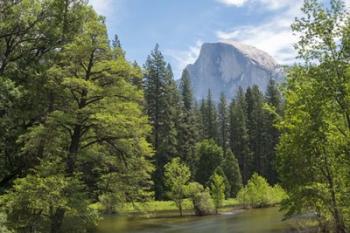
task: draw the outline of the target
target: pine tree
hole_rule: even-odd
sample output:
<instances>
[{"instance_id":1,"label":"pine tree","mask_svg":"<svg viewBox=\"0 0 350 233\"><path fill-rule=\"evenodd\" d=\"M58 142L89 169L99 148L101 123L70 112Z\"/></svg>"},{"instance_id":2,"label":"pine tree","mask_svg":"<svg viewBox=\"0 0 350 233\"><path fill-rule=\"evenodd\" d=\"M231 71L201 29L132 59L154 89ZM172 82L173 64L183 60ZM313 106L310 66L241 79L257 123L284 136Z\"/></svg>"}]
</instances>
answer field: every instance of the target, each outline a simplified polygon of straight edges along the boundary
<instances>
[{"instance_id":1,"label":"pine tree","mask_svg":"<svg viewBox=\"0 0 350 233\"><path fill-rule=\"evenodd\" d=\"M155 193L156 199L161 199L165 193L165 183L163 179L164 165L173 157L177 154L177 130L176 130L178 122L179 97L176 85L170 65L166 63L162 54L159 50L159 46L157 45L147 60L145 66L145 87L146 110L153 128L151 136L149 140L152 144L155 150L155 162L156 170L153 177L155 185Z\"/></svg>"},{"instance_id":2,"label":"pine tree","mask_svg":"<svg viewBox=\"0 0 350 233\"><path fill-rule=\"evenodd\" d=\"M122 48L120 40L118 35L116 34L115 33L114 38L112 42L112 47L115 48Z\"/></svg>"},{"instance_id":3,"label":"pine tree","mask_svg":"<svg viewBox=\"0 0 350 233\"><path fill-rule=\"evenodd\" d=\"M240 88L237 95L235 100L232 103L230 107L230 146L233 153L237 156L239 164L243 182L245 185L249 178L252 173L252 155L249 146L249 138L247 126L247 104L246 104L244 92L242 88Z\"/></svg>"},{"instance_id":4,"label":"pine tree","mask_svg":"<svg viewBox=\"0 0 350 233\"><path fill-rule=\"evenodd\" d=\"M228 150L226 154L225 158L222 164L222 168L227 179L229 184L228 196L231 197L235 197L242 186L242 179L238 162L237 158L234 155L231 150Z\"/></svg>"},{"instance_id":5,"label":"pine tree","mask_svg":"<svg viewBox=\"0 0 350 233\"><path fill-rule=\"evenodd\" d=\"M208 95L206 99L202 100L201 106L200 108L203 131L203 137L206 139L212 139L216 142L218 142L218 117L216 108L215 103L212 98L211 90L209 88L208 93Z\"/></svg>"},{"instance_id":6,"label":"pine tree","mask_svg":"<svg viewBox=\"0 0 350 233\"><path fill-rule=\"evenodd\" d=\"M218 110L219 130L219 145L223 148L224 156L225 157L228 146L229 136L228 138L229 132L229 127L228 112L228 108L226 98L224 94L225 93L221 93L220 102L218 106Z\"/></svg>"},{"instance_id":7,"label":"pine tree","mask_svg":"<svg viewBox=\"0 0 350 233\"><path fill-rule=\"evenodd\" d=\"M112 41L112 47L113 51L112 55L114 59L115 59L120 56L125 57L125 53L123 49L119 38L117 34L116 35L115 33L114 38Z\"/></svg>"},{"instance_id":8,"label":"pine tree","mask_svg":"<svg viewBox=\"0 0 350 233\"><path fill-rule=\"evenodd\" d=\"M206 114L207 110L206 103L205 98L201 99L200 103L197 107L197 117L199 124L199 140L201 141L208 138L208 128L207 130L208 115Z\"/></svg>"},{"instance_id":9,"label":"pine tree","mask_svg":"<svg viewBox=\"0 0 350 233\"><path fill-rule=\"evenodd\" d=\"M207 101L206 104L207 108L207 112L208 120L207 125L208 139L212 139L216 142L218 142L218 116L215 103L212 98L212 94L210 88L208 91Z\"/></svg>"},{"instance_id":10,"label":"pine tree","mask_svg":"<svg viewBox=\"0 0 350 233\"><path fill-rule=\"evenodd\" d=\"M181 91L183 105L185 110L190 111L194 110L193 109L193 97L191 83L189 73L187 69L185 69L182 74L180 82L180 93Z\"/></svg>"},{"instance_id":11,"label":"pine tree","mask_svg":"<svg viewBox=\"0 0 350 233\"><path fill-rule=\"evenodd\" d=\"M278 89L275 81L271 79L268 84L265 96L265 100L268 105L272 108L271 112L266 111L266 115L265 120L266 120L265 129L265 137L264 143L266 150L266 159L267 163L266 172L266 178L268 179L269 183L273 184L277 182L276 161L276 147L279 141L280 133L276 126L274 126L277 120L278 116L282 116L282 104L281 95Z\"/></svg>"},{"instance_id":12,"label":"pine tree","mask_svg":"<svg viewBox=\"0 0 350 233\"><path fill-rule=\"evenodd\" d=\"M180 98L177 87L170 64L167 64L166 71L166 75L164 79L163 84L164 90L162 94L164 96L164 100L165 105L161 106L162 116L162 125L160 134L162 135L161 140L162 140L161 145L160 151L163 151L163 153L167 154L168 160L177 155L177 130L179 122L179 117L181 109L180 108Z\"/></svg>"},{"instance_id":13,"label":"pine tree","mask_svg":"<svg viewBox=\"0 0 350 233\"><path fill-rule=\"evenodd\" d=\"M195 113L196 110L193 103L193 99L191 85L188 72L186 69L183 72L180 82L181 103L181 107L180 122L178 128L178 152L190 168L193 175L195 171L195 145L197 141L198 135L198 131Z\"/></svg>"},{"instance_id":14,"label":"pine tree","mask_svg":"<svg viewBox=\"0 0 350 233\"><path fill-rule=\"evenodd\" d=\"M249 137L249 144L253 159L254 164L251 173L256 172L263 176L266 176L266 157L265 150L266 148L264 144L265 134L264 130L265 122L265 112L263 109L263 103L264 99L262 94L259 89L255 84L252 88L249 87L246 92L247 114L247 125Z\"/></svg>"}]
</instances>

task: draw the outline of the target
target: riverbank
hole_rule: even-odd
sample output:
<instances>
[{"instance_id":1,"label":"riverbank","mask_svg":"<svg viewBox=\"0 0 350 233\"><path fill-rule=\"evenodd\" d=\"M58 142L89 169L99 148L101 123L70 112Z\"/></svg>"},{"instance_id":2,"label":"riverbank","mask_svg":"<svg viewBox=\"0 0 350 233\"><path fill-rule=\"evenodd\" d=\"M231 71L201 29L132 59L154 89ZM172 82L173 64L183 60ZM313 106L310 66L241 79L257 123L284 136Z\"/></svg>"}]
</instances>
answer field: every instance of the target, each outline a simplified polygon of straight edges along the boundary
<instances>
[{"instance_id":1,"label":"riverbank","mask_svg":"<svg viewBox=\"0 0 350 233\"><path fill-rule=\"evenodd\" d=\"M142 203L141 202L131 203L124 204L123 206L115 206L113 213L124 216L154 217L175 217L179 216L178 209L173 201L150 201ZM219 208L219 213L226 213L240 208L239 202L233 198L223 200L223 204L221 208ZM193 206L191 199L185 199L183 203L183 214L186 216L194 215ZM103 207L101 203L96 203L90 206L97 211L103 211Z\"/></svg>"},{"instance_id":2,"label":"riverbank","mask_svg":"<svg viewBox=\"0 0 350 233\"><path fill-rule=\"evenodd\" d=\"M283 219L283 212L280 212L279 207L257 208L245 209L234 199L225 200L223 207L219 209L219 213L202 217L196 216L192 208L191 202L185 200L184 204L185 208L183 216L179 216L179 213L174 202L168 201L152 201L145 203L137 203L125 205L118 214L106 215L97 228L97 233L192 233L210 233L214 232L223 233L239 233L313 233L317 232L314 223L304 218L296 218L285 221ZM202 224L207 226L214 231L208 231L202 228ZM230 226L241 227L236 230L226 227ZM215 225L220 228L215 230Z\"/></svg>"},{"instance_id":3,"label":"riverbank","mask_svg":"<svg viewBox=\"0 0 350 233\"><path fill-rule=\"evenodd\" d=\"M279 207L271 207L273 208L251 209L242 210L240 209L230 209L230 212L223 211L221 210L219 215L212 215L203 217L199 217L192 215L188 215L181 217L177 215L173 215L176 211L166 213L162 211L162 214L158 213L158 216L148 217L147 218L138 216L106 216L104 220L98 225L97 233L214 233L275 233L298 232L301 230L300 223L293 220L283 221L283 213L279 211ZM302 231L302 232L309 233L312 231Z\"/></svg>"}]
</instances>

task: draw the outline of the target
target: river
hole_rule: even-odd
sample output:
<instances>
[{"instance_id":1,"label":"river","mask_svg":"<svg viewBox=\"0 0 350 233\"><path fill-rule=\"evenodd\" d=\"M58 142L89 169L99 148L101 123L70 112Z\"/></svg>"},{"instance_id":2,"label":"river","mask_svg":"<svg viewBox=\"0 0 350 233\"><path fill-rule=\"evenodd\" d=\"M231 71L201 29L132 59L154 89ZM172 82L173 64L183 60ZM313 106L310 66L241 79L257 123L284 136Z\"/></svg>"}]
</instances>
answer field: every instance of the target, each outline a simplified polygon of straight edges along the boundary
<instances>
[{"instance_id":1,"label":"river","mask_svg":"<svg viewBox=\"0 0 350 233\"><path fill-rule=\"evenodd\" d=\"M283 233L290 232L291 226L291 222L282 221L282 213L278 212L278 208L269 208L265 209L256 209L243 211L235 214L226 214L214 216L200 217L193 216L166 218L130 218L117 216L113 217L106 217L101 223L98 228L98 233Z\"/></svg>"}]
</instances>

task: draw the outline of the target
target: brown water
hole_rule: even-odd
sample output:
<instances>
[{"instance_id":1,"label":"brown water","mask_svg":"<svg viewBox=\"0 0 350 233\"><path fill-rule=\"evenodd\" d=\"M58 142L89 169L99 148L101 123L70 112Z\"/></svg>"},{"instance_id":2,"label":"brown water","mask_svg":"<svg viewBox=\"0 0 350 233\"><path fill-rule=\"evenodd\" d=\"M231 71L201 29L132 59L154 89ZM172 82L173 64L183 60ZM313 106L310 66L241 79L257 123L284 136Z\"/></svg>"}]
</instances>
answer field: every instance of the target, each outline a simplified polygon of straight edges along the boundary
<instances>
[{"instance_id":1,"label":"brown water","mask_svg":"<svg viewBox=\"0 0 350 233\"><path fill-rule=\"evenodd\" d=\"M103 220L99 226L97 233L283 233L290 232L291 226L291 222L282 221L282 213L279 212L278 208L269 208L265 209L248 210L235 214L228 214L215 216L199 217L190 216L179 218L181 217L169 218L153 218L147 219L143 218L112 217L108 217Z\"/></svg>"}]
</instances>

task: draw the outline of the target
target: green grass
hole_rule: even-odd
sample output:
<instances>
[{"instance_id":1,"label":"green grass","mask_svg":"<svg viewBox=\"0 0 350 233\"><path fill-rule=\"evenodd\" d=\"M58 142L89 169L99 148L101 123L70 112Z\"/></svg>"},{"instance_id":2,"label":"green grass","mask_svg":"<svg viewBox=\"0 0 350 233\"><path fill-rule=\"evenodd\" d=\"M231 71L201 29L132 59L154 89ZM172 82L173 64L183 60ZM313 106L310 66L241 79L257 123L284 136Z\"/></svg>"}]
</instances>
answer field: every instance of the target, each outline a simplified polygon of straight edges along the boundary
<instances>
[{"instance_id":1,"label":"green grass","mask_svg":"<svg viewBox=\"0 0 350 233\"><path fill-rule=\"evenodd\" d=\"M178 209L173 201L149 201L145 203L135 203L134 205L130 203L126 204L121 210L121 212L148 212L169 211L173 211L178 210ZM232 207L238 204L238 200L232 198L230 199L224 200L222 208L223 207ZM193 208L192 202L188 199L185 199L183 205L183 209L186 210L192 210Z\"/></svg>"},{"instance_id":2,"label":"green grass","mask_svg":"<svg viewBox=\"0 0 350 233\"><path fill-rule=\"evenodd\" d=\"M128 203L121 208L121 212L152 212L167 211L178 210L178 209L173 201L147 201L149 202L141 203L137 203L131 204L133 203ZM185 199L183 204L183 208L184 210L188 209L192 209L192 204L190 200L189 199Z\"/></svg>"},{"instance_id":3,"label":"green grass","mask_svg":"<svg viewBox=\"0 0 350 233\"><path fill-rule=\"evenodd\" d=\"M234 198L230 198L223 201L223 207L231 207L235 206L239 204L238 200Z\"/></svg>"},{"instance_id":4,"label":"green grass","mask_svg":"<svg viewBox=\"0 0 350 233\"><path fill-rule=\"evenodd\" d=\"M128 203L124 205L120 208L118 208L118 212L123 213L135 213L133 212L142 213L162 212L165 211L177 211L178 209L173 201L147 201L149 202L141 203ZM238 205L238 201L236 199L230 198L231 199L224 200L222 208L226 210L233 206ZM186 210L192 210L193 206L191 200L187 199L185 199L183 205L183 209ZM100 203L96 203L91 205L91 208L93 208L97 210L102 210L102 206Z\"/></svg>"}]
</instances>

